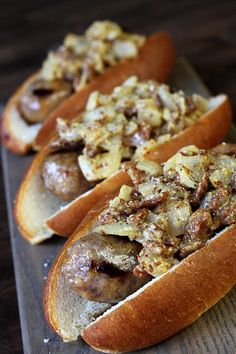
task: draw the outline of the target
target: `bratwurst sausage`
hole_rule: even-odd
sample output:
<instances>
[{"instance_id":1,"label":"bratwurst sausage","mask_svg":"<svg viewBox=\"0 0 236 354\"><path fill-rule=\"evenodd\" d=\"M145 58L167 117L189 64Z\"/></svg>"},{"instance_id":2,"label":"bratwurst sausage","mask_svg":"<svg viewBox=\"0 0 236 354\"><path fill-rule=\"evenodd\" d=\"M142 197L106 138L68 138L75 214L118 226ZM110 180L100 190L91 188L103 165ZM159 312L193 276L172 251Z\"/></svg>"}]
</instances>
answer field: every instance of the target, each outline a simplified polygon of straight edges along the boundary
<instances>
[{"instance_id":1,"label":"bratwurst sausage","mask_svg":"<svg viewBox=\"0 0 236 354\"><path fill-rule=\"evenodd\" d=\"M47 81L42 79L38 79L30 85L20 98L18 104L19 110L27 122L34 123L43 122L47 117L49 113L69 96L72 92L72 85L70 82L61 80L55 80Z\"/></svg>"},{"instance_id":2,"label":"bratwurst sausage","mask_svg":"<svg viewBox=\"0 0 236 354\"><path fill-rule=\"evenodd\" d=\"M68 201L74 200L75 198L89 189L94 185L87 181L83 175L78 164L78 153L74 152L61 152L47 156L42 166L42 177L44 181L46 188L50 190L54 195L58 196L61 200Z\"/></svg>"},{"instance_id":3,"label":"bratwurst sausage","mask_svg":"<svg viewBox=\"0 0 236 354\"><path fill-rule=\"evenodd\" d=\"M87 299L100 302L115 303L125 298L130 294L134 292L141 287L152 278L148 276L144 277L137 277L133 274L133 270L137 263L137 256L141 249L141 245L136 242L131 242L128 240L115 236L96 234L89 234L81 239L68 250L67 261L63 264L62 272L65 278L73 288L77 289L81 296Z\"/></svg>"}]
</instances>

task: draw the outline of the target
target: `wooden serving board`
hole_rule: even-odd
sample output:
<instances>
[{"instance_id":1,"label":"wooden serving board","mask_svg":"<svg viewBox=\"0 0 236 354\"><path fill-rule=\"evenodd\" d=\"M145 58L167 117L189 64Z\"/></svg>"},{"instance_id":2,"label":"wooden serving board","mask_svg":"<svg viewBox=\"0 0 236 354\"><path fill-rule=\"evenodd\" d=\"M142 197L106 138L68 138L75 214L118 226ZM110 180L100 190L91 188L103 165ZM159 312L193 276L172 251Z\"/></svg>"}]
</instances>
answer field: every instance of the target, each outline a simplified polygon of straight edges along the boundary
<instances>
[{"instance_id":1,"label":"wooden serving board","mask_svg":"<svg viewBox=\"0 0 236 354\"><path fill-rule=\"evenodd\" d=\"M42 290L51 263L65 241L56 236L40 245L32 246L20 236L14 221L13 212L14 199L23 175L34 155L19 158L2 148L2 160L10 231L16 282L24 351L28 354L93 354L98 353L81 340L71 343L65 343L50 329L45 321L42 309ZM236 286L228 295L193 324L165 341L151 348L135 352L140 353L152 354L156 353L183 354L227 353L232 354L236 353ZM190 94L194 92L201 94L205 97L209 96L209 92L186 60L180 59L177 64L170 80L171 86L183 89ZM231 142L236 142L235 128L233 126L227 140Z\"/></svg>"}]
</instances>

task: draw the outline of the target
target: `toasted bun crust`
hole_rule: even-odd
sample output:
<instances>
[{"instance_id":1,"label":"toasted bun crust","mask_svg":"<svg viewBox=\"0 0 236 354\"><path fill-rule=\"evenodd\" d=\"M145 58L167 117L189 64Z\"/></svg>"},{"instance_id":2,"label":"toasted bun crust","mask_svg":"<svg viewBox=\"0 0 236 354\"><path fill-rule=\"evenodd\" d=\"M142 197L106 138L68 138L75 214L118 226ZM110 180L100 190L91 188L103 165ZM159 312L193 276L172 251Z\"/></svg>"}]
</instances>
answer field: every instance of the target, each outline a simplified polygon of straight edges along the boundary
<instances>
[{"instance_id":1,"label":"toasted bun crust","mask_svg":"<svg viewBox=\"0 0 236 354\"><path fill-rule=\"evenodd\" d=\"M153 79L162 82L167 79L173 66L175 56L173 43L168 34L163 32L159 32L146 38L146 39L143 45L140 49L137 57L129 59L107 69L103 74L99 76L84 88L74 94L51 113L45 122L36 139L34 147L38 150L48 142L52 136L55 130L56 120L59 117L64 117L70 119L83 110L86 104L89 94L94 91L97 90L104 94L110 93L113 88L121 83L131 75L137 75L142 80Z\"/></svg>"},{"instance_id":2,"label":"toasted bun crust","mask_svg":"<svg viewBox=\"0 0 236 354\"><path fill-rule=\"evenodd\" d=\"M211 99L209 105L210 111L200 118L196 123L189 127L169 141L161 145L156 149L149 153L146 158L156 161L160 163L165 161L174 154L182 147L191 144L193 144L200 148L208 149L218 144L222 141L230 127L232 116L231 107L227 97L222 94ZM95 207L97 202L104 200L104 204L106 203L108 194L113 190L118 190L124 184L130 184L131 182L127 174L124 172L119 171L119 172L99 184L92 190L77 198L65 208L59 211L47 220L48 227L53 230L56 234L64 236L70 236L75 230L79 223L90 209Z\"/></svg>"},{"instance_id":3,"label":"toasted bun crust","mask_svg":"<svg viewBox=\"0 0 236 354\"><path fill-rule=\"evenodd\" d=\"M98 214L89 214L84 225L80 225L74 234L69 238L54 264L50 272L44 294L44 311L48 322L55 331L66 341L75 340L80 333L86 342L96 349L106 352L125 352L150 346L172 335L190 324L221 299L236 283L236 265L235 261L236 253L236 225L227 228L212 239L204 247L188 257L162 276L154 279L126 299L110 309L94 321L93 316L100 311L88 305L85 300L81 299L78 293L66 284L61 273L61 268L68 250L78 239L89 233L92 227L96 224Z\"/></svg>"},{"instance_id":4,"label":"toasted bun crust","mask_svg":"<svg viewBox=\"0 0 236 354\"><path fill-rule=\"evenodd\" d=\"M3 113L2 132L2 140L4 144L8 149L17 154L26 154L32 147L38 150L48 142L53 134L57 117L64 116L69 119L84 109L88 96L93 90L99 90L104 93L108 93L116 86L120 84L131 75L136 75L143 79L148 79L152 78L161 81L165 81L171 71L174 61L174 47L171 39L167 33L160 32L147 38L144 44L140 49L137 57L132 59L126 60L110 68L103 74L91 81L91 83L70 97L59 105L49 116L44 123L29 125L20 114L17 107L17 103L21 95L32 81L40 76L40 71L27 79L9 100Z\"/></svg>"},{"instance_id":5,"label":"toasted bun crust","mask_svg":"<svg viewBox=\"0 0 236 354\"><path fill-rule=\"evenodd\" d=\"M18 110L17 105L19 98L29 85L40 76L40 72L37 72L29 77L17 90L12 97L11 97L6 105L2 115L2 120L1 133L2 143L11 151L16 154L24 154L28 152L31 148L34 140L38 132L41 127L41 124L28 125L26 121L23 119Z\"/></svg>"}]
</instances>

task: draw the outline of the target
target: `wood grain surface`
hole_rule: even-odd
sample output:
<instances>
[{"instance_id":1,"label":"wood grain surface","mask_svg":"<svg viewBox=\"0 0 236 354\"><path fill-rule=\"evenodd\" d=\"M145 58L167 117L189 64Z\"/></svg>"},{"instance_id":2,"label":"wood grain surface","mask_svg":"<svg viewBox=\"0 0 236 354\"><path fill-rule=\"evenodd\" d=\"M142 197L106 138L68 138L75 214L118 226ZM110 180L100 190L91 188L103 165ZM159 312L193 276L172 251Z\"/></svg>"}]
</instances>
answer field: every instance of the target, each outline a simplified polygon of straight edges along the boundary
<instances>
[{"instance_id":1,"label":"wood grain surface","mask_svg":"<svg viewBox=\"0 0 236 354\"><path fill-rule=\"evenodd\" d=\"M235 0L230 1L204 0L180 0L176 1L144 0L115 1L111 0L66 0L42 0L38 1L26 0L0 0L0 101L6 100L16 87L31 73L38 68L48 49L60 42L65 34L70 31L81 32L96 18L106 18L115 20L131 30L150 33L159 29L169 31L175 41L179 55L185 55L198 72L213 93L224 92L230 95L235 113L236 105L236 87L235 83L236 75L235 65L236 61L235 21L236 5ZM1 172L0 174L0 273L0 353L18 354L23 352L21 337L9 238L9 233ZM206 328L211 318L215 324L219 323L223 313L232 310L228 297L221 303L225 304L213 320L211 312L203 316L206 320ZM224 331L223 346L214 351L209 343L206 352L217 353L228 353L226 342L229 338ZM212 334L213 342L218 338L222 330L220 325ZM183 335L181 347L183 352L187 348L185 342L189 341ZM13 169L17 170L22 161L18 159ZM202 340L202 336L198 335L194 341ZM227 329L231 323L225 322ZM207 344L209 339L204 340Z\"/></svg>"}]
</instances>

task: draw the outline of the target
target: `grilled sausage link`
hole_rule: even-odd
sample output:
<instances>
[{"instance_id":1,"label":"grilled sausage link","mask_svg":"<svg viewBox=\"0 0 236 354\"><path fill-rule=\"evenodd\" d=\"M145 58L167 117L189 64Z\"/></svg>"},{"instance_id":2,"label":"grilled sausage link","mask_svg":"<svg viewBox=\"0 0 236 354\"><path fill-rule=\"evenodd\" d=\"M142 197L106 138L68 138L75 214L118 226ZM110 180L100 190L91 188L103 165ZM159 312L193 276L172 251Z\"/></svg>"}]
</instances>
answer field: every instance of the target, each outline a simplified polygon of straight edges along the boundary
<instances>
[{"instance_id":1,"label":"grilled sausage link","mask_svg":"<svg viewBox=\"0 0 236 354\"><path fill-rule=\"evenodd\" d=\"M65 152L47 156L42 166L42 177L44 181L46 188L50 190L54 195L58 196L61 200L68 201L72 200L89 189L94 185L88 182L83 175L79 167L78 162L78 153L74 152Z\"/></svg>"},{"instance_id":2,"label":"grilled sausage link","mask_svg":"<svg viewBox=\"0 0 236 354\"><path fill-rule=\"evenodd\" d=\"M30 123L34 123L43 122L47 117L50 112L63 101L72 93L72 84L66 81L58 80L47 81L42 79L38 79L30 85L20 98L18 104L18 108L20 112L26 120Z\"/></svg>"},{"instance_id":3,"label":"grilled sausage link","mask_svg":"<svg viewBox=\"0 0 236 354\"><path fill-rule=\"evenodd\" d=\"M122 238L114 236L97 234L91 234L81 238L68 251L68 257L62 268L62 271L65 278L73 288L77 289L81 296L89 300L110 303L115 303L125 298L150 280L150 276L144 277L137 277L133 274L133 270L137 263L137 256L141 249L141 245L135 242L131 242Z\"/></svg>"}]
</instances>

